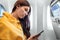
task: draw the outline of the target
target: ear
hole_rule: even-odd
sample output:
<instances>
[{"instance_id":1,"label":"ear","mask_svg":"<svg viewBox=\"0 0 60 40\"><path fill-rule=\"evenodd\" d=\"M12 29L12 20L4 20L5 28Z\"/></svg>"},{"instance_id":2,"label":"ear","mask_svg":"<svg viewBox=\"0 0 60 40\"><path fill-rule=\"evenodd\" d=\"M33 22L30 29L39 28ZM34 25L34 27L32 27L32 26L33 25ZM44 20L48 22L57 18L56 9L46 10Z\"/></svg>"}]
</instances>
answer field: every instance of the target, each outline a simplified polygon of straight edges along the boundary
<instances>
[{"instance_id":1,"label":"ear","mask_svg":"<svg viewBox=\"0 0 60 40\"><path fill-rule=\"evenodd\" d=\"M19 8L20 6L21 5L17 5L16 8Z\"/></svg>"}]
</instances>

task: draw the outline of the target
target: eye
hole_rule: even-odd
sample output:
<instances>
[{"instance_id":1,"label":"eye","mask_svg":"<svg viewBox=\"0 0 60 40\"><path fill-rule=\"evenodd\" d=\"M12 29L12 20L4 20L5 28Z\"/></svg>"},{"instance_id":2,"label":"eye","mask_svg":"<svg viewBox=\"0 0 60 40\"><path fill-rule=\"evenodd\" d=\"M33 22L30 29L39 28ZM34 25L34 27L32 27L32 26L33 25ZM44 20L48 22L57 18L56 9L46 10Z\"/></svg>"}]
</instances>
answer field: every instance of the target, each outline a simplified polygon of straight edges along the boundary
<instances>
[{"instance_id":1,"label":"eye","mask_svg":"<svg viewBox=\"0 0 60 40\"><path fill-rule=\"evenodd\" d=\"M29 9L25 8L25 11L28 12L29 12Z\"/></svg>"},{"instance_id":2,"label":"eye","mask_svg":"<svg viewBox=\"0 0 60 40\"><path fill-rule=\"evenodd\" d=\"M25 8L25 11L27 11L29 10Z\"/></svg>"}]
</instances>

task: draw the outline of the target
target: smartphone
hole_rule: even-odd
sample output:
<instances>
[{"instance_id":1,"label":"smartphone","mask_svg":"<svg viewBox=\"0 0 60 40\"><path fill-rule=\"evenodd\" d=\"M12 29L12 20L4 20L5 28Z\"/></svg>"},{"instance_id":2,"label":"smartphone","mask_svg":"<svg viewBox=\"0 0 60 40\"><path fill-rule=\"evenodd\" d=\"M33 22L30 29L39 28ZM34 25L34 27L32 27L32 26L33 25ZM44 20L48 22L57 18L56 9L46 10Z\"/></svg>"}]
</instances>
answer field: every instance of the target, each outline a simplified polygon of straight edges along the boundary
<instances>
[{"instance_id":1,"label":"smartphone","mask_svg":"<svg viewBox=\"0 0 60 40\"><path fill-rule=\"evenodd\" d=\"M33 38L38 38L44 31L43 29L41 32L33 36Z\"/></svg>"}]
</instances>

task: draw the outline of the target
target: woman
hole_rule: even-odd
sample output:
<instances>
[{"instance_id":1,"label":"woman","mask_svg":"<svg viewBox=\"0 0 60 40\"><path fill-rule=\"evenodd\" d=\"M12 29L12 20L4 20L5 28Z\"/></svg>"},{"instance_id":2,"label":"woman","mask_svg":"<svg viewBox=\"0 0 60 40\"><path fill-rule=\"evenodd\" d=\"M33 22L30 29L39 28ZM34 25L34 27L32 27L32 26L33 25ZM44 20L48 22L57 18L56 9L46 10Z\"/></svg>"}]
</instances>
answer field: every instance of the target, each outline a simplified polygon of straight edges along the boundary
<instances>
[{"instance_id":1,"label":"woman","mask_svg":"<svg viewBox=\"0 0 60 40\"><path fill-rule=\"evenodd\" d=\"M38 40L38 38L32 38L36 35L32 36L30 34L30 24L29 17L31 10L31 8L29 2L26 0L18 0L15 4L12 10L12 15L19 20L22 26L23 31L26 36L28 40Z\"/></svg>"},{"instance_id":2,"label":"woman","mask_svg":"<svg viewBox=\"0 0 60 40\"><path fill-rule=\"evenodd\" d=\"M30 37L30 31L29 33L30 29L30 25L29 18L28 17L31 10L30 3L29 5L28 1L25 0L23 1L20 0L16 2L12 10L12 15L19 20L20 20L23 30L24 34L28 37L26 38Z\"/></svg>"},{"instance_id":3,"label":"woman","mask_svg":"<svg viewBox=\"0 0 60 40\"><path fill-rule=\"evenodd\" d=\"M12 10L12 14L7 13L9 12L4 12L2 18L0 18L0 40L37 40L37 37L34 38L34 36L31 36L30 33L30 25L29 18L28 18L30 14L31 8L29 3L27 2L29 1L23 0L20 0L16 1L16 2Z\"/></svg>"}]
</instances>

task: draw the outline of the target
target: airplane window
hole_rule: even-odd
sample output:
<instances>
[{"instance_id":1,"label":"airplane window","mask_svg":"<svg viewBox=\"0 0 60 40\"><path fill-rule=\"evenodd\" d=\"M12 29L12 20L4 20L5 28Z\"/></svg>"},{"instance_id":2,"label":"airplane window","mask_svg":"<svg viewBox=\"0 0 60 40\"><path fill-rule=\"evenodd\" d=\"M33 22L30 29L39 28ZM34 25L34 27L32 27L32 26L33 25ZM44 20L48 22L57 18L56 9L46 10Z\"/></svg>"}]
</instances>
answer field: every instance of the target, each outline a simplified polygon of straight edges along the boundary
<instances>
[{"instance_id":1,"label":"airplane window","mask_svg":"<svg viewBox=\"0 0 60 40\"><path fill-rule=\"evenodd\" d=\"M5 10L5 9L0 3L0 17L1 17L3 13Z\"/></svg>"},{"instance_id":2,"label":"airplane window","mask_svg":"<svg viewBox=\"0 0 60 40\"><path fill-rule=\"evenodd\" d=\"M60 4L59 6L60 2L58 2L52 6L51 9L53 16L57 18L58 17L60 16Z\"/></svg>"},{"instance_id":3,"label":"airplane window","mask_svg":"<svg viewBox=\"0 0 60 40\"><path fill-rule=\"evenodd\" d=\"M57 18L60 17L60 2L55 3L52 7L51 5L51 10L53 17Z\"/></svg>"}]
</instances>

